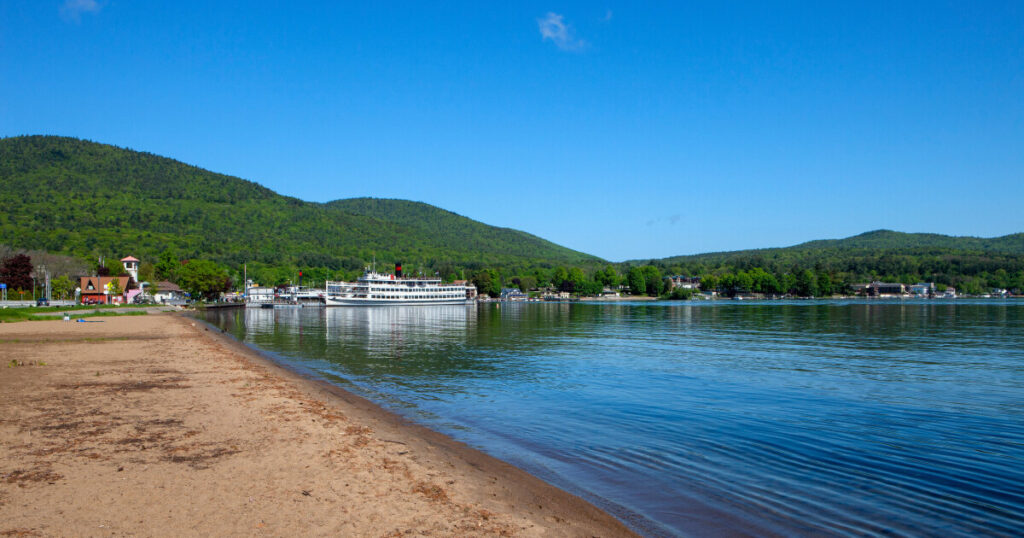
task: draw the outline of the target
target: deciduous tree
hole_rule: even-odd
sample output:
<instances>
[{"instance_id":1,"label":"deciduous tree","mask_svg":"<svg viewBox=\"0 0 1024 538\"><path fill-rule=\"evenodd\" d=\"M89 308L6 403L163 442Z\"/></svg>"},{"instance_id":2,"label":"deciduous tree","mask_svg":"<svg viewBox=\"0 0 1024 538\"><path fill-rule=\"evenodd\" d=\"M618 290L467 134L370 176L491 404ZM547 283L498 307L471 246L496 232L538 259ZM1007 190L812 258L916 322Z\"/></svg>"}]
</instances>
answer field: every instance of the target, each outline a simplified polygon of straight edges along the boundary
<instances>
[{"instance_id":1,"label":"deciduous tree","mask_svg":"<svg viewBox=\"0 0 1024 538\"><path fill-rule=\"evenodd\" d=\"M51 282L51 288L53 295L61 299L67 299L74 292L75 284L72 280L65 275L62 275L55 278Z\"/></svg>"},{"instance_id":2,"label":"deciduous tree","mask_svg":"<svg viewBox=\"0 0 1024 538\"><path fill-rule=\"evenodd\" d=\"M492 269L483 269L474 274L472 281L477 288L478 294L486 294L492 297L499 297L501 289L501 283L496 271Z\"/></svg>"},{"instance_id":3,"label":"deciduous tree","mask_svg":"<svg viewBox=\"0 0 1024 538\"><path fill-rule=\"evenodd\" d=\"M33 285L32 275L33 267L30 257L24 254L19 254L6 259L0 266L0 283L6 283L8 290L31 290Z\"/></svg>"},{"instance_id":4,"label":"deciduous tree","mask_svg":"<svg viewBox=\"0 0 1024 538\"><path fill-rule=\"evenodd\" d=\"M815 275L810 269L805 269L797 275L795 286L795 293L800 296L811 297L818 295L819 292Z\"/></svg>"},{"instance_id":5,"label":"deciduous tree","mask_svg":"<svg viewBox=\"0 0 1024 538\"><path fill-rule=\"evenodd\" d=\"M115 277L107 284L107 289L111 297L119 296L123 294L124 290L121 285L119 278Z\"/></svg>"},{"instance_id":6,"label":"deciduous tree","mask_svg":"<svg viewBox=\"0 0 1024 538\"><path fill-rule=\"evenodd\" d=\"M665 288L665 284L660 271L656 266L648 265L642 268L645 284L645 293L650 296L656 297L661 295Z\"/></svg>"},{"instance_id":7,"label":"deciduous tree","mask_svg":"<svg viewBox=\"0 0 1024 538\"><path fill-rule=\"evenodd\" d=\"M631 267L628 272L626 279L632 295L641 295L645 293L647 288L645 279L644 272L640 267Z\"/></svg>"},{"instance_id":8,"label":"deciduous tree","mask_svg":"<svg viewBox=\"0 0 1024 538\"><path fill-rule=\"evenodd\" d=\"M180 263L172 249L167 248L159 255L159 259L154 268L156 278L162 280L169 280L173 279L175 271L180 267Z\"/></svg>"},{"instance_id":9,"label":"deciduous tree","mask_svg":"<svg viewBox=\"0 0 1024 538\"><path fill-rule=\"evenodd\" d=\"M226 269L213 262L205 260L191 260L177 270L177 284L184 290L191 294L193 298L214 299L221 293L230 290L231 282Z\"/></svg>"},{"instance_id":10,"label":"deciduous tree","mask_svg":"<svg viewBox=\"0 0 1024 538\"><path fill-rule=\"evenodd\" d=\"M620 281L620 276L613 266L609 265L602 269L598 270L595 275L595 280L604 286L611 287L617 286Z\"/></svg>"}]
</instances>

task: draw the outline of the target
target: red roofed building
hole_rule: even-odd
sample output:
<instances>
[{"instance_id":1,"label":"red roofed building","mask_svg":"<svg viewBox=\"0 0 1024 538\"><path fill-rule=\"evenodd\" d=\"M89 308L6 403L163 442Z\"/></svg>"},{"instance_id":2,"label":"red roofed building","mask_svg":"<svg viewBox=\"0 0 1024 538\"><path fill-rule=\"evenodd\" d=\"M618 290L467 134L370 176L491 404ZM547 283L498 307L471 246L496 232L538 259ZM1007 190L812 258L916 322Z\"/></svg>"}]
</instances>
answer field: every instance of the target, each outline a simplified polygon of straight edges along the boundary
<instances>
[{"instance_id":1,"label":"red roofed building","mask_svg":"<svg viewBox=\"0 0 1024 538\"><path fill-rule=\"evenodd\" d=\"M91 277L80 277L80 300L81 304L112 304L125 302L125 295L131 277L126 276L108 277L89 276ZM121 290L121 294L115 295L110 294L111 283L116 280Z\"/></svg>"}]
</instances>

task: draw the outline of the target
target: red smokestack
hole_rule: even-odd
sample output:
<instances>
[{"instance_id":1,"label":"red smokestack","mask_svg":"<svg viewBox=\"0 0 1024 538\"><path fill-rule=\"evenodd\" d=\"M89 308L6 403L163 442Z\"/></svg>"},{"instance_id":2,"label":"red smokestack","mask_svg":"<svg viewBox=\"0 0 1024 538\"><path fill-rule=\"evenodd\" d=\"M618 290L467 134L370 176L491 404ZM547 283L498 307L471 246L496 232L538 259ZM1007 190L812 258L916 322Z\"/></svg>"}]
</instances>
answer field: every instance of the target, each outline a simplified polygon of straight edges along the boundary
<instances>
[{"instance_id":1,"label":"red smokestack","mask_svg":"<svg viewBox=\"0 0 1024 538\"><path fill-rule=\"evenodd\" d=\"M399 263L396 263L396 267L395 271L396 277L402 277L402 267L401 262L397 262Z\"/></svg>"}]
</instances>

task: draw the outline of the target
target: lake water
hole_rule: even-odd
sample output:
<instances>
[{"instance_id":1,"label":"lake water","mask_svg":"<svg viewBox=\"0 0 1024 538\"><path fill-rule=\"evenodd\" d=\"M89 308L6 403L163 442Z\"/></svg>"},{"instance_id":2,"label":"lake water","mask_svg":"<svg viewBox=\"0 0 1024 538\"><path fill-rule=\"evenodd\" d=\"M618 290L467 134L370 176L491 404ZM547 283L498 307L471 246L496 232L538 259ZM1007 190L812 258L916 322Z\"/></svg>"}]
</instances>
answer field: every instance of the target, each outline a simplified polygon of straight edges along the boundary
<instances>
[{"instance_id":1,"label":"lake water","mask_svg":"<svg viewBox=\"0 0 1024 538\"><path fill-rule=\"evenodd\" d=\"M347 308L256 309L210 312L208 320L283 361L345 387L394 411L512 463L603 508L645 535L1024 535L1024 302L1011 300L959 301L822 301L486 304L475 306Z\"/></svg>"}]
</instances>

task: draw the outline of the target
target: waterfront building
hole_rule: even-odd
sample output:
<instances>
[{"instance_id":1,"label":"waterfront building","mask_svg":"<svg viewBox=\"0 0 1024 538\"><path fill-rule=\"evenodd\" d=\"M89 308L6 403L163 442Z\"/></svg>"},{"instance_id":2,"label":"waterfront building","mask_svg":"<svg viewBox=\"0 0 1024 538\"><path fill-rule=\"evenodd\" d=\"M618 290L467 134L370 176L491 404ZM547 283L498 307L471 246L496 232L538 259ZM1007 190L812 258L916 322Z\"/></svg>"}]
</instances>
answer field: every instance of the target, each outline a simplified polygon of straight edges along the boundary
<instances>
[{"instance_id":1,"label":"waterfront building","mask_svg":"<svg viewBox=\"0 0 1024 538\"><path fill-rule=\"evenodd\" d=\"M529 295L523 292L517 288L501 288L500 299L503 301L525 301L529 299Z\"/></svg>"},{"instance_id":2,"label":"waterfront building","mask_svg":"<svg viewBox=\"0 0 1024 538\"><path fill-rule=\"evenodd\" d=\"M876 296L884 296L888 295L892 296L897 295L903 295L907 288L901 283L872 282L868 287L869 295Z\"/></svg>"},{"instance_id":3,"label":"waterfront building","mask_svg":"<svg viewBox=\"0 0 1024 538\"><path fill-rule=\"evenodd\" d=\"M80 277L80 304L119 304L125 302L125 298L131 278L127 276L106 276L102 277L98 276ZM116 281L117 287L122 291L118 294L112 294L111 290L116 287L112 284Z\"/></svg>"},{"instance_id":4,"label":"waterfront building","mask_svg":"<svg viewBox=\"0 0 1024 538\"><path fill-rule=\"evenodd\" d=\"M693 277L681 275L665 276L668 286L668 291L677 288L696 290L700 285L700 277Z\"/></svg>"},{"instance_id":5,"label":"waterfront building","mask_svg":"<svg viewBox=\"0 0 1024 538\"><path fill-rule=\"evenodd\" d=\"M909 287L910 294L916 297L931 297L935 295L935 287L934 283L918 283Z\"/></svg>"},{"instance_id":6,"label":"waterfront building","mask_svg":"<svg viewBox=\"0 0 1024 538\"><path fill-rule=\"evenodd\" d=\"M177 285L169 281L160 281L155 284L156 291L152 295L154 301L161 303L166 303L181 302L186 299L185 292Z\"/></svg>"}]
</instances>

